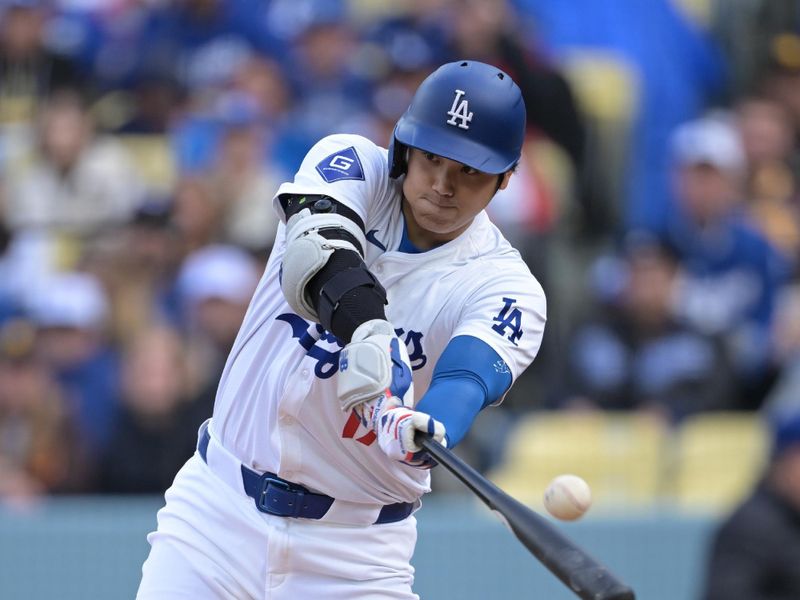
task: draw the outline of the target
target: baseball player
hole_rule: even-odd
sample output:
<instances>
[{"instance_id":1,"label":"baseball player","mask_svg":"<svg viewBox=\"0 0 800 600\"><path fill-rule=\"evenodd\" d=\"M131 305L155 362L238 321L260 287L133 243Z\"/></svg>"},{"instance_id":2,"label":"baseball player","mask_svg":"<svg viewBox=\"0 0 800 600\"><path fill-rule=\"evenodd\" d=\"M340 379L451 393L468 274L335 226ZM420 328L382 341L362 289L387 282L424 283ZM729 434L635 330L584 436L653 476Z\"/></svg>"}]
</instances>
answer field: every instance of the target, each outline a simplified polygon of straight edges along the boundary
<instances>
[{"instance_id":1,"label":"baseball player","mask_svg":"<svg viewBox=\"0 0 800 600\"><path fill-rule=\"evenodd\" d=\"M498 402L538 352L545 322L545 299L541 287L518 255L483 212L497 190L505 188L520 157L526 114L519 88L506 73L485 63L462 61L441 66L421 84L405 114L399 119L388 151L356 135L334 135L323 139L308 152L293 181L282 184L272 202L282 221L272 255L250 305L220 380L212 419L200 428L197 452L178 473L158 517L137 598L154 598L355 599L414 599L411 559L416 539L415 511L429 488L431 461L413 441L419 430L452 447L462 439L480 409Z\"/></svg>"}]
</instances>

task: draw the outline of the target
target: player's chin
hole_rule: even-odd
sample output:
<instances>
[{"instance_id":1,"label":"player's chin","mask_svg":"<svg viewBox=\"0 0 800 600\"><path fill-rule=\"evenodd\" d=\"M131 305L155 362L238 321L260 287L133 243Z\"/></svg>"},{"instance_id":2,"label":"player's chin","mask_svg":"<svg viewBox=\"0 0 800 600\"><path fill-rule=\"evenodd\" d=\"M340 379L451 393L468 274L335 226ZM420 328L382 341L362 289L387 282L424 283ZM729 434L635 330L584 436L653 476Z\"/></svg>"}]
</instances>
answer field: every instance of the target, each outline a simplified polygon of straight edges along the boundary
<instances>
[{"instance_id":1,"label":"player's chin","mask_svg":"<svg viewBox=\"0 0 800 600\"><path fill-rule=\"evenodd\" d=\"M459 226L458 222L451 219L445 219L438 217L426 218L421 224L424 229L430 233L443 236L449 235L459 230Z\"/></svg>"}]
</instances>

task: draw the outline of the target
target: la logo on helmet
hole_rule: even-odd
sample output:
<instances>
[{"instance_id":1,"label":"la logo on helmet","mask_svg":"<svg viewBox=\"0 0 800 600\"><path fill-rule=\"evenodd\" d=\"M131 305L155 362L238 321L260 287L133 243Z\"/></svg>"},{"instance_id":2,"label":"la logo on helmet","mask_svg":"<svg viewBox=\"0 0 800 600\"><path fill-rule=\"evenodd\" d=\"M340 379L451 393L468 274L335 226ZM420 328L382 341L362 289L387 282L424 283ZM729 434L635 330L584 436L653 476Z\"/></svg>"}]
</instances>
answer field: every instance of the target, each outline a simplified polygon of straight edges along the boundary
<instances>
[{"instance_id":1,"label":"la logo on helmet","mask_svg":"<svg viewBox=\"0 0 800 600\"><path fill-rule=\"evenodd\" d=\"M469 111L467 99L461 99L466 93L462 90L456 89L455 92L455 97L451 107L447 114L451 117L447 122L447 123L463 129L469 129L469 124L473 117L473 113Z\"/></svg>"}]
</instances>

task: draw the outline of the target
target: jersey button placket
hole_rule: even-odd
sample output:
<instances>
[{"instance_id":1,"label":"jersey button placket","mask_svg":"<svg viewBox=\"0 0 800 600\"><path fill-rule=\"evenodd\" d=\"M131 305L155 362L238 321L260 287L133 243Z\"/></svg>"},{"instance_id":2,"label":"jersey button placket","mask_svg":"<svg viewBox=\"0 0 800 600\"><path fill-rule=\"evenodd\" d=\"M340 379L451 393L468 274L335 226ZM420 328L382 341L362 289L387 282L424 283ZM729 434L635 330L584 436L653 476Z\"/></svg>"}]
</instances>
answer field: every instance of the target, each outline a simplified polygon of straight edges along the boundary
<instances>
[{"instance_id":1,"label":"jersey button placket","mask_svg":"<svg viewBox=\"0 0 800 600\"><path fill-rule=\"evenodd\" d=\"M297 416L312 384L312 374L309 367L302 366L294 379L294 382L289 385L281 403L278 421L281 452L280 467L279 474L288 479L292 479L287 473L295 474L302 466L302 451L297 424Z\"/></svg>"}]
</instances>

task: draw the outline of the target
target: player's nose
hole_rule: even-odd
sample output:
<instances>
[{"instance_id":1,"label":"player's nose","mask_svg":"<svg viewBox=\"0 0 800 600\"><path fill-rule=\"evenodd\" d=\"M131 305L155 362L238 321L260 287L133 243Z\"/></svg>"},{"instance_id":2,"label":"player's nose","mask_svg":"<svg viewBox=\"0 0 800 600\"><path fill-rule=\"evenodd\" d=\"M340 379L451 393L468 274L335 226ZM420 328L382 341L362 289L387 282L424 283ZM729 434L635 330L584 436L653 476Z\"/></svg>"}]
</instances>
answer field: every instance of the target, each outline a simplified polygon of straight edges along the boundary
<instances>
[{"instance_id":1,"label":"player's nose","mask_svg":"<svg viewBox=\"0 0 800 600\"><path fill-rule=\"evenodd\" d=\"M448 197L452 196L454 192L453 175L445 164L436 169L434 175L432 188L437 194L444 197Z\"/></svg>"}]
</instances>

